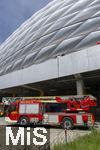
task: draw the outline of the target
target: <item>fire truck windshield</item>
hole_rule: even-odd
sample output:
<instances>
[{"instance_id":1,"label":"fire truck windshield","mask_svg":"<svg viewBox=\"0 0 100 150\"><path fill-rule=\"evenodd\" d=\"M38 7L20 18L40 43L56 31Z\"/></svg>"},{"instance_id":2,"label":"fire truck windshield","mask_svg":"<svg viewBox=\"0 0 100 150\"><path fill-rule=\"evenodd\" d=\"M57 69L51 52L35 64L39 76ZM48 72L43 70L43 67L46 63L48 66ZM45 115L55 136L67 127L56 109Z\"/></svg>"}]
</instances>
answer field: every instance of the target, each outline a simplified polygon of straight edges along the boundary
<instances>
[{"instance_id":1,"label":"fire truck windshield","mask_svg":"<svg viewBox=\"0 0 100 150\"><path fill-rule=\"evenodd\" d=\"M12 105L8 106L8 107L6 111L8 114L11 114L11 112L16 111L16 105Z\"/></svg>"}]
</instances>

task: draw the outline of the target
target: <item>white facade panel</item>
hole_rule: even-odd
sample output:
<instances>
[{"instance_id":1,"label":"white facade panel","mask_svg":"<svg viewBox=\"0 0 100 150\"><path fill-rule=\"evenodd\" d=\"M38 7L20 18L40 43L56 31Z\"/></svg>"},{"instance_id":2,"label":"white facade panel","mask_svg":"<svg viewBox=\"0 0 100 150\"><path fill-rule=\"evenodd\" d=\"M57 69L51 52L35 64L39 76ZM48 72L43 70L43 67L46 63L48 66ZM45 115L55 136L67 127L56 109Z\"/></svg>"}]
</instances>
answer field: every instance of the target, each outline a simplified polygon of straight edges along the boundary
<instances>
[{"instance_id":1,"label":"white facade panel","mask_svg":"<svg viewBox=\"0 0 100 150\"><path fill-rule=\"evenodd\" d=\"M58 77L57 59L51 59L53 60L49 60L43 63L31 66L32 67L25 68L25 69L10 73L6 75L2 76L0 76L0 89L1 89L17 86L25 84L33 83L45 80L56 78Z\"/></svg>"},{"instance_id":2,"label":"white facade panel","mask_svg":"<svg viewBox=\"0 0 100 150\"><path fill-rule=\"evenodd\" d=\"M88 58L89 64L89 68L93 70L98 69L100 69L100 45L99 45L95 47L95 50L92 46L90 51L89 49L88 51Z\"/></svg>"},{"instance_id":3,"label":"white facade panel","mask_svg":"<svg viewBox=\"0 0 100 150\"><path fill-rule=\"evenodd\" d=\"M97 46L92 47L94 48L90 48L80 51L70 54L60 57L50 60L46 61L46 62L36 65L34 65L28 68L18 71L11 73L8 74L0 77L0 89L4 89L5 88L17 86L25 84L33 83L46 80L52 79L65 76L72 75L78 73L79 73L96 70L96 69L100 69L100 55L99 50L100 52L100 47L99 45Z\"/></svg>"}]
</instances>

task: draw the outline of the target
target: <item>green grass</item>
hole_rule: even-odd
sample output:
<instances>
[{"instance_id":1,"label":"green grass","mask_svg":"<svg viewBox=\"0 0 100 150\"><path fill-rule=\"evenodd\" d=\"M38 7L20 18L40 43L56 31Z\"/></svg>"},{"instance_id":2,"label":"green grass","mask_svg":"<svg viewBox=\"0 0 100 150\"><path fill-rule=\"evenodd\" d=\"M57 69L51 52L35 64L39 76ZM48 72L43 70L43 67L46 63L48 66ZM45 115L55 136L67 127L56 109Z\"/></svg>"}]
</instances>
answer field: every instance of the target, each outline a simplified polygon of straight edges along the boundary
<instances>
[{"instance_id":1,"label":"green grass","mask_svg":"<svg viewBox=\"0 0 100 150\"><path fill-rule=\"evenodd\" d=\"M86 135L77 139L74 141L66 144L62 144L54 145L53 150L100 150L100 131L98 131L94 130L93 132L92 130L92 133L88 135Z\"/></svg>"}]
</instances>

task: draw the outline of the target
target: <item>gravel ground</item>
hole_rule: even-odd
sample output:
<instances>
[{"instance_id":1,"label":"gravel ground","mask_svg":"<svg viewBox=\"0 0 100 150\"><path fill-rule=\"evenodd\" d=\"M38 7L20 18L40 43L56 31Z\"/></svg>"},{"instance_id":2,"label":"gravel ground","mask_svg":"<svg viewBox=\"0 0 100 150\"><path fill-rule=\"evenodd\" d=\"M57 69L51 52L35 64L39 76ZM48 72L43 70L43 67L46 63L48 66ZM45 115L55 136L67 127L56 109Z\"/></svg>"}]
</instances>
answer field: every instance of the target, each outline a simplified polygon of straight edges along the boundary
<instances>
[{"instance_id":1,"label":"gravel ground","mask_svg":"<svg viewBox=\"0 0 100 150\"><path fill-rule=\"evenodd\" d=\"M91 133L91 130L87 129L84 129L80 128L79 130L79 128L71 130L67 130L67 134L66 131L60 128L51 128L50 131L50 142L51 148L54 144L66 142L70 142L81 136L83 136ZM97 130L99 129L100 131L100 122L96 122L96 126L95 126Z\"/></svg>"},{"instance_id":2,"label":"gravel ground","mask_svg":"<svg viewBox=\"0 0 100 150\"><path fill-rule=\"evenodd\" d=\"M68 142L72 141L81 136L83 136L87 134L90 134L92 132L89 130L84 130L80 129L79 131L79 129L69 130L68 129L67 134L65 130L61 129L55 129L51 128L50 131L50 143L51 147L55 144L59 143Z\"/></svg>"}]
</instances>

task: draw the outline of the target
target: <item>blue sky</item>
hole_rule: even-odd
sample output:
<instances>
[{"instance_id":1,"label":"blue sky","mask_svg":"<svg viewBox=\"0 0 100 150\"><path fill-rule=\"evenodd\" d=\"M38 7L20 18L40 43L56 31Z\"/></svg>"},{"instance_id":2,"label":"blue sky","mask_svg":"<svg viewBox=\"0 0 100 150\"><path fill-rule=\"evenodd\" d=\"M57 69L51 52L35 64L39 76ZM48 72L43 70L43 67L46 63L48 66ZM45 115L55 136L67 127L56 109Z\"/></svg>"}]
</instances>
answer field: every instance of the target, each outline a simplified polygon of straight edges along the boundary
<instances>
[{"instance_id":1,"label":"blue sky","mask_svg":"<svg viewBox=\"0 0 100 150\"><path fill-rule=\"evenodd\" d=\"M34 13L43 7L47 4L53 0L0 0L0 44L17 28L26 20L30 17L31 17L33 13Z\"/></svg>"}]
</instances>

